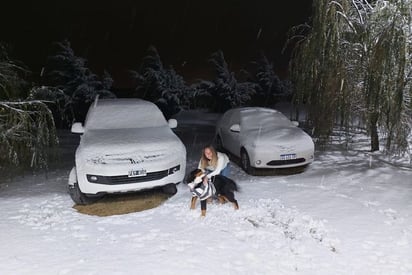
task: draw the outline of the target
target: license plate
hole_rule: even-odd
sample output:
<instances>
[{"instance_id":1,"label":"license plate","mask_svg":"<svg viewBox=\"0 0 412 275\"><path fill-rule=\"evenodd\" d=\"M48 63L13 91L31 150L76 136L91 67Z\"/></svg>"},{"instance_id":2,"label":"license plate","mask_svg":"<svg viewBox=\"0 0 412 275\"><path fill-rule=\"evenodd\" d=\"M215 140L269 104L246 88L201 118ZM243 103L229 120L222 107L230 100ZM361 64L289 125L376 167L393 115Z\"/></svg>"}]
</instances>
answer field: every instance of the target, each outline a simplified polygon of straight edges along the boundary
<instances>
[{"instance_id":1,"label":"license plate","mask_svg":"<svg viewBox=\"0 0 412 275\"><path fill-rule=\"evenodd\" d=\"M287 160L296 159L296 154L282 154L281 156L280 154L280 159L283 160Z\"/></svg>"},{"instance_id":2,"label":"license plate","mask_svg":"<svg viewBox=\"0 0 412 275\"><path fill-rule=\"evenodd\" d=\"M142 169L138 170L133 170L129 171L128 175L129 177L133 177L146 176L147 172L146 174L146 170Z\"/></svg>"}]
</instances>

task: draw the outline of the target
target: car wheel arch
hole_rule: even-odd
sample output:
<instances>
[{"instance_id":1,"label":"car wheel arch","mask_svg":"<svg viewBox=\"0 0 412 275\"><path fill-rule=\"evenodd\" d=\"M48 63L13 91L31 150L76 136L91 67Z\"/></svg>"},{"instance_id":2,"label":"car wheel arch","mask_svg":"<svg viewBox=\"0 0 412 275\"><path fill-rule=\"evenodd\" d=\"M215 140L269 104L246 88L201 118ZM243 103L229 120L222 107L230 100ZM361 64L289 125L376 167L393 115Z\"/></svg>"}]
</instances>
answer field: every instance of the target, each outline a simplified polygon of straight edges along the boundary
<instances>
[{"instance_id":1,"label":"car wheel arch","mask_svg":"<svg viewBox=\"0 0 412 275\"><path fill-rule=\"evenodd\" d=\"M77 170L75 166L71 169L71 170L69 174L68 185L73 186L74 186L75 183L77 183Z\"/></svg>"},{"instance_id":2,"label":"car wheel arch","mask_svg":"<svg viewBox=\"0 0 412 275\"><path fill-rule=\"evenodd\" d=\"M247 173L253 175L255 175L255 168L251 166L249 154L247 150L244 146L242 146L240 152L240 160L242 169Z\"/></svg>"}]
</instances>

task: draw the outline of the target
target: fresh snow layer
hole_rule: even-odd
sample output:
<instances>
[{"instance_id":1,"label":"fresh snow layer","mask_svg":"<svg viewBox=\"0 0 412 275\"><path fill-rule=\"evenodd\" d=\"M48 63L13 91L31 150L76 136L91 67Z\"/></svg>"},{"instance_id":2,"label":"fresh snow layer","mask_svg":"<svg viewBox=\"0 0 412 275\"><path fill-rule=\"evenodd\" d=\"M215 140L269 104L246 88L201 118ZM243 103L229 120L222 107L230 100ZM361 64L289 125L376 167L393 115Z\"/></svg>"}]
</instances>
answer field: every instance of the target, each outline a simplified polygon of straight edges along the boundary
<instances>
[{"instance_id":1,"label":"fresh snow layer","mask_svg":"<svg viewBox=\"0 0 412 275\"><path fill-rule=\"evenodd\" d=\"M255 107L248 107L246 108L241 108L241 129L240 136L242 140L242 144L247 144L261 147L262 146L266 146L270 148L282 146L295 149L289 151L302 151L312 150L313 146L313 143L310 137L301 129L293 125L290 120L286 118L283 114L272 109ZM226 125L226 127L230 127L230 125Z\"/></svg>"},{"instance_id":2,"label":"fresh snow layer","mask_svg":"<svg viewBox=\"0 0 412 275\"><path fill-rule=\"evenodd\" d=\"M72 208L73 203L66 191L66 185L71 165L51 171L46 175L20 177L10 180L1 179L0 190L0 274L237 274L412 274L412 170L409 165L395 166L363 151L343 151L337 146L316 152L316 159L303 173L292 175L264 176L256 177L246 174L232 161L230 176L240 185L240 192L235 194L241 208L235 211L231 205L208 204L207 217L200 218L200 206L195 210L189 210L190 192L185 184L178 185L178 193L157 208L135 213L106 217L84 215ZM186 145L188 154L187 171L196 168L202 146L211 141L213 129L207 121L211 117L202 112L197 127L192 120L185 126L184 115L180 115L179 127L176 131Z\"/></svg>"},{"instance_id":3,"label":"fresh snow layer","mask_svg":"<svg viewBox=\"0 0 412 275\"><path fill-rule=\"evenodd\" d=\"M138 99L127 99L100 99L92 104L90 109L87 115L85 127L89 129L114 129L137 128L168 126L163 115L156 105L150 102Z\"/></svg>"}]
</instances>

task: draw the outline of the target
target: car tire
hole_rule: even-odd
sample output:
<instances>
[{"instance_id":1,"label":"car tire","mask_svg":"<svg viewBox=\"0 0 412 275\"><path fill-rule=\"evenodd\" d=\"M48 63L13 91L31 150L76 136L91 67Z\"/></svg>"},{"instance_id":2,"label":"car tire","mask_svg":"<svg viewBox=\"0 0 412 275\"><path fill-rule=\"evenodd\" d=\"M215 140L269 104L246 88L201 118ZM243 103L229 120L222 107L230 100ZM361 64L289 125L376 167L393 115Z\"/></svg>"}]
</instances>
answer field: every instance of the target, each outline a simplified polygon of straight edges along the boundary
<instances>
[{"instance_id":1,"label":"car tire","mask_svg":"<svg viewBox=\"0 0 412 275\"><path fill-rule=\"evenodd\" d=\"M247 173L251 175L255 175L255 168L253 168L250 164L250 160L247 151L244 149L242 149L241 152L241 157L240 162L241 160L241 166L243 170Z\"/></svg>"},{"instance_id":2,"label":"car tire","mask_svg":"<svg viewBox=\"0 0 412 275\"><path fill-rule=\"evenodd\" d=\"M89 197L82 192L81 191L77 182L76 182L72 185L68 185L68 191L71 198L76 204L81 205L85 205L90 204L98 200L100 198L98 197Z\"/></svg>"},{"instance_id":3,"label":"car tire","mask_svg":"<svg viewBox=\"0 0 412 275\"><path fill-rule=\"evenodd\" d=\"M162 187L162 191L166 194L171 195L173 195L177 193L177 188L175 184L173 183L169 183L171 184L168 184Z\"/></svg>"}]
</instances>

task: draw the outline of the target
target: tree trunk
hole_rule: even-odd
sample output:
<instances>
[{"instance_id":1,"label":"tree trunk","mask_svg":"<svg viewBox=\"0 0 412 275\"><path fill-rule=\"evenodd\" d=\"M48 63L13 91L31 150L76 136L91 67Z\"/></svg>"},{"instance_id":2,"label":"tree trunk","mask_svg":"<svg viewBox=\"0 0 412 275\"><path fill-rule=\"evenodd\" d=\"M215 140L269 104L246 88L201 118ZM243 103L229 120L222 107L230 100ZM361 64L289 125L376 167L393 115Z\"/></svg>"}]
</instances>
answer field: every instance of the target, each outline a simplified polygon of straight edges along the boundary
<instances>
[{"instance_id":1,"label":"tree trunk","mask_svg":"<svg viewBox=\"0 0 412 275\"><path fill-rule=\"evenodd\" d=\"M371 117L370 124L370 128L371 146L371 152L378 151L379 151L379 139L377 125L377 114L373 114Z\"/></svg>"}]
</instances>

